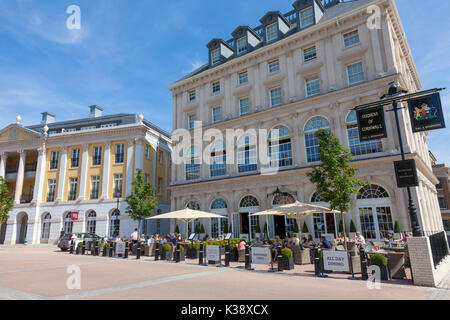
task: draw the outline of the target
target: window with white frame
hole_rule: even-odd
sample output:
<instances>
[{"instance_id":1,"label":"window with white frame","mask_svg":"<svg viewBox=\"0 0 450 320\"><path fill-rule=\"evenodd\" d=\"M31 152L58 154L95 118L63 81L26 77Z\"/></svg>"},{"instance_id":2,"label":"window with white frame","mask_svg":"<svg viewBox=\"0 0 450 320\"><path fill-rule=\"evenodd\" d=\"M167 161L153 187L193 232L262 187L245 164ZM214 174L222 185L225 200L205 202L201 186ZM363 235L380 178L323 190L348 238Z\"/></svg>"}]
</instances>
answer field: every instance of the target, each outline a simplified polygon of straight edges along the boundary
<instances>
[{"instance_id":1,"label":"window with white frame","mask_svg":"<svg viewBox=\"0 0 450 320\"><path fill-rule=\"evenodd\" d=\"M99 195L99 191L100 177L98 176L92 176L91 179L91 186L90 199L98 199Z\"/></svg>"},{"instance_id":2,"label":"window with white frame","mask_svg":"<svg viewBox=\"0 0 450 320\"><path fill-rule=\"evenodd\" d=\"M272 61L268 63L268 70L269 74L272 74L277 72L281 70L280 69L279 60L274 60L276 61Z\"/></svg>"},{"instance_id":3,"label":"window with white frame","mask_svg":"<svg viewBox=\"0 0 450 320\"><path fill-rule=\"evenodd\" d=\"M247 37L242 37L237 40L237 51L238 55L244 53L248 50Z\"/></svg>"},{"instance_id":4,"label":"window with white frame","mask_svg":"<svg viewBox=\"0 0 450 320\"><path fill-rule=\"evenodd\" d=\"M211 156L210 163L210 177L214 177L223 176L227 174L226 153L225 144L221 141L215 141L211 147L211 151L210 156Z\"/></svg>"},{"instance_id":5,"label":"window with white frame","mask_svg":"<svg viewBox=\"0 0 450 320\"><path fill-rule=\"evenodd\" d=\"M318 57L317 56L316 46L314 46L303 50L303 58L304 62L306 62L314 59Z\"/></svg>"},{"instance_id":6,"label":"window with white frame","mask_svg":"<svg viewBox=\"0 0 450 320\"><path fill-rule=\"evenodd\" d=\"M109 236L119 236L120 230L120 211L116 209L111 213L110 220Z\"/></svg>"},{"instance_id":7,"label":"window with white frame","mask_svg":"<svg viewBox=\"0 0 450 320\"><path fill-rule=\"evenodd\" d=\"M147 185L148 184L150 179L150 175L148 174L144 174L144 185Z\"/></svg>"},{"instance_id":8,"label":"window with white frame","mask_svg":"<svg viewBox=\"0 0 450 320\"><path fill-rule=\"evenodd\" d=\"M305 144L307 159L307 163L315 162L320 160L319 146L318 139L316 134L317 130L321 129L325 129L330 127L330 123L326 118L320 117L315 117L310 119L305 126Z\"/></svg>"},{"instance_id":9,"label":"window with white frame","mask_svg":"<svg viewBox=\"0 0 450 320\"><path fill-rule=\"evenodd\" d=\"M82 131L84 131L96 129L96 126L90 126L88 127L83 127L79 129Z\"/></svg>"},{"instance_id":10,"label":"window with white frame","mask_svg":"<svg viewBox=\"0 0 450 320\"><path fill-rule=\"evenodd\" d=\"M186 180L195 180L200 178L200 158L198 150L193 146L192 146L189 151L186 158L185 163L185 174Z\"/></svg>"},{"instance_id":11,"label":"window with white frame","mask_svg":"<svg viewBox=\"0 0 450 320\"><path fill-rule=\"evenodd\" d=\"M161 195L162 193L162 184L163 180L162 178L158 178L157 185L157 191L158 195Z\"/></svg>"},{"instance_id":12,"label":"window with white frame","mask_svg":"<svg viewBox=\"0 0 450 320\"><path fill-rule=\"evenodd\" d=\"M237 156L238 172L241 173L246 172L257 171L257 153L256 138L252 135L248 134L240 138L237 143L237 149L238 147Z\"/></svg>"},{"instance_id":13,"label":"window with white frame","mask_svg":"<svg viewBox=\"0 0 450 320\"><path fill-rule=\"evenodd\" d=\"M195 122L196 118L195 114L190 114L192 115L188 115L188 129L194 129Z\"/></svg>"},{"instance_id":14,"label":"window with white frame","mask_svg":"<svg viewBox=\"0 0 450 320\"><path fill-rule=\"evenodd\" d=\"M120 164L124 163L124 144L118 144L116 145L115 162L116 164Z\"/></svg>"},{"instance_id":15,"label":"window with white frame","mask_svg":"<svg viewBox=\"0 0 450 320\"><path fill-rule=\"evenodd\" d=\"M191 90L190 92L189 90L188 97L189 102L195 101L196 99L196 92L195 90Z\"/></svg>"},{"instance_id":16,"label":"window with white frame","mask_svg":"<svg viewBox=\"0 0 450 320\"><path fill-rule=\"evenodd\" d=\"M349 47L356 44L360 43L360 41L359 37L358 30L354 30L354 31L347 33L343 35L344 43L344 47Z\"/></svg>"},{"instance_id":17,"label":"window with white frame","mask_svg":"<svg viewBox=\"0 0 450 320\"><path fill-rule=\"evenodd\" d=\"M88 214L87 218L86 231L87 233L94 234L96 233L96 212L94 211L90 211Z\"/></svg>"},{"instance_id":18,"label":"window with white frame","mask_svg":"<svg viewBox=\"0 0 450 320\"><path fill-rule=\"evenodd\" d=\"M71 164L71 168L78 168L79 166L80 153L80 149L73 149L72 151Z\"/></svg>"},{"instance_id":19,"label":"window with white frame","mask_svg":"<svg viewBox=\"0 0 450 320\"><path fill-rule=\"evenodd\" d=\"M73 232L73 225L72 214L71 212L67 212L64 216L64 230L66 234L69 234Z\"/></svg>"},{"instance_id":20,"label":"window with white frame","mask_svg":"<svg viewBox=\"0 0 450 320\"><path fill-rule=\"evenodd\" d=\"M221 120L221 107L215 107L213 108L212 109L212 122L215 123L220 122Z\"/></svg>"},{"instance_id":21,"label":"window with white frame","mask_svg":"<svg viewBox=\"0 0 450 320\"><path fill-rule=\"evenodd\" d=\"M315 78L307 79L306 80L305 84L306 86L306 94L308 97L320 94L320 81L318 77L313 77Z\"/></svg>"},{"instance_id":22,"label":"window with white frame","mask_svg":"<svg viewBox=\"0 0 450 320\"><path fill-rule=\"evenodd\" d=\"M159 164L163 164L163 151L159 151L158 156L158 158Z\"/></svg>"},{"instance_id":23,"label":"window with white frame","mask_svg":"<svg viewBox=\"0 0 450 320\"><path fill-rule=\"evenodd\" d=\"M269 90L271 91L270 92L270 97L271 107L273 107L278 106L282 104L282 92L280 87Z\"/></svg>"},{"instance_id":24,"label":"window with white frame","mask_svg":"<svg viewBox=\"0 0 450 320\"><path fill-rule=\"evenodd\" d=\"M299 14L300 22L300 26L302 29L310 26L314 24L314 13L312 5L311 7L309 7L300 11Z\"/></svg>"},{"instance_id":25,"label":"window with white frame","mask_svg":"<svg viewBox=\"0 0 450 320\"><path fill-rule=\"evenodd\" d=\"M277 40L278 36L278 27L277 23L274 23L266 27L266 42L271 42Z\"/></svg>"},{"instance_id":26,"label":"window with white frame","mask_svg":"<svg viewBox=\"0 0 450 320\"><path fill-rule=\"evenodd\" d=\"M248 83L248 72L246 71L244 72L239 73L238 77L238 81L239 85L241 85L245 83Z\"/></svg>"},{"instance_id":27,"label":"window with white frame","mask_svg":"<svg viewBox=\"0 0 450 320\"><path fill-rule=\"evenodd\" d=\"M76 178L70 178L69 185L70 185L69 189L69 193L68 200L71 201L75 201L76 199L77 190L78 178L74 177Z\"/></svg>"},{"instance_id":28,"label":"window with white frame","mask_svg":"<svg viewBox=\"0 0 450 320\"><path fill-rule=\"evenodd\" d=\"M94 166L98 166L101 165L101 159L102 147L100 146L96 146L98 147L94 147L93 160L93 164Z\"/></svg>"},{"instance_id":29,"label":"window with white frame","mask_svg":"<svg viewBox=\"0 0 450 320\"><path fill-rule=\"evenodd\" d=\"M46 240L48 240L50 236L51 218L51 217L50 213L46 213L43 218L42 223L42 228L41 239Z\"/></svg>"},{"instance_id":30,"label":"window with white frame","mask_svg":"<svg viewBox=\"0 0 450 320\"><path fill-rule=\"evenodd\" d=\"M115 174L114 177L114 197L117 198L121 198L122 196L123 177L123 175L121 174Z\"/></svg>"},{"instance_id":31,"label":"window with white frame","mask_svg":"<svg viewBox=\"0 0 450 320\"><path fill-rule=\"evenodd\" d=\"M99 127L102 128L108 128L115 127L118 125L115 123L110 123L106 124L103 124Z\"/></svg>"},{"instance_id":32,"label":"window with white frame","mask_svg":"<svg viewBox=\"0 0 450 320\"><path fill-rule=\"evenodd\" d=\"M352 110L349 114L346 119L347 131L348 140L351 153L355 156L363 155L381 152L383 151L382 147L382 143L380 139L362 142L360 141L359 134L359 130L357 122L357 118L356 111Z\"/></svg>"},{"instance_id":33,"label":"window with white frame","mask_svg":"<svg viewBox=\"0 0 450 320\"><path fill-rule=\"evenodd\" d=\"M438 200L440 208L441 209L447 209L447 205L444 197L439 197Z\"/></svg>"},{"instance_id":34,"label":"window with white frame","mask_svg":"<svg viewBox=\"0 0 450 320\"><path fill-rule=\"evenodd\" d=\"M214 94L219 93L221 89L220 82L221 81L217 81L217 82L212 83L212 94Z\"/></svg>"},{"instance_id":35,"label":"window with white frame","mask_svg":"<svg viewBox=\"0 0 450 320\"><path fill-rule=\"evenodd\" d=\"M56 184L56 179L51 179L50 181L49 179L48 189L47 202L53 202L55 200Z\"/></svg>"},{"instance_id":36,"label":"window with white frame","mask_svg":"<svg viewBox=\"0 0 450 320\"><path fill-rule=\"evenodd\" d=\"M353 64L347 65L347 71L348 81L349 85L360 83L364 81L364 74L362 62L358 62Z\"/></svg>"},{"instance_id":37,"label":"window with white frame","mask_svg":"<svg viewBox=\"0 0 450 320\"><path fill-rule=\"evenodd\" d=\"M211 61L212 65L214 65L220 62L220 49L218 48L211 51Z\"/></svg>"},{"instance_id":38,"label":"window with white frame","mask_svg":"<svg viewBox=\"0 0 450 320\"><path fill-rule=\"evenodd\" d=\"M273 128L270 132L268 138L268 153L271 167L284 167L292 165L292 155L291 134L290 130L286 127L280 125Z\"/></svg>"},{"instance_id":39,"label":"window with white frame","mask_svg":"<svg viewBox=\"0 0 450 320\"><path fill-rule=\"evenodd\" d=\"M55 151L51 153L50 169L52 170L56 170L58 167L59 151Z\"/></svg>"},{"instance_id":40,"label":"window with white frame","mask_svg":"<svg viewBox=\"0 0 450 320\"><path fill-rule=\"evenodd\" d=\"M247 97L239 100L239 111L241 116L249 113L249 98Z\"/></svg>"}]
</instances>

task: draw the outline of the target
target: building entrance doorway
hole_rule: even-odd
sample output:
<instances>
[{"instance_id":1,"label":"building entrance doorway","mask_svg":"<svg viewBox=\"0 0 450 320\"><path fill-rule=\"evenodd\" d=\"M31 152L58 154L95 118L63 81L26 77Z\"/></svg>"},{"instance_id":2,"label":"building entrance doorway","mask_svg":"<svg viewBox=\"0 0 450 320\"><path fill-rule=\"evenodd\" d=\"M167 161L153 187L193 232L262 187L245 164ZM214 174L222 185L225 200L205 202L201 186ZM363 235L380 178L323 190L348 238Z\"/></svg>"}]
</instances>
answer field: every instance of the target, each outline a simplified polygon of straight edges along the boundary
<instances>
[{"instance_id":1,"label":"building entrance doorway","mask_svg":"<svg viewBox=\"0 0 450 320\"><path fill-rule=\"evenodd\" d=\"M21 219L19 216L18 221L18 226L17 224L18 230L18 234L16 243L20 244L24 244L25 243L25 239L27 235L28 221L28 216L25 212L22 217Z\"/></svg>"},{"instance_id":2,"label":"building entrance doorway","mask_svg":"<svg viewBox=\"0 0 450 320\"><path fill-rule=\"evenodd\" d=\"M5 223L0 226L0 244L4 244L5 238L6 238L6 234L7 224Z\"/></svg>"},{"instance_id":3,"label":"building entrance doorway","mask_svg":"<svg viewBox=\"0 0 450 320\"><path fill-rule=\"evenodd\" d=\"M241 234L249 234L250 232L249 217L249 213L247 212L241 212L240 214L240 218Z\"/></svg>"},{"instance_id":4,"label":"building entrance doorway","mask_svg":"<svg viewBox=\"0 0 450 320\"><path fill-rule=\"evenodd\" d=\"M274 216L274 222L275 236L279 236L282 240L286 235L286 230L285 217L283 216Z\"/></svg>"}]
</instances>

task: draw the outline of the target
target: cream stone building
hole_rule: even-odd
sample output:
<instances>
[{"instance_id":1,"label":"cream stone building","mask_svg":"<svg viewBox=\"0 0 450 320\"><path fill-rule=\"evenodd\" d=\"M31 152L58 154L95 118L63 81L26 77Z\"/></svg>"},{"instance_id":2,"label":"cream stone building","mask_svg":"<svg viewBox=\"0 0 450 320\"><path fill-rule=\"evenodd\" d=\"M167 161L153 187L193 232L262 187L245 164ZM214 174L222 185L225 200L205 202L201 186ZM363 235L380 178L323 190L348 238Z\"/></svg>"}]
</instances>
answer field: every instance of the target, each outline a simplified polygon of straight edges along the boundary
<instances>
[{"instance_id":1,"label":"cream stone building","mask_svg":"<svg viewBox=\"0 0 450 320\"><path fill-rule=\"evenodd\" d=\"M337 0L301 0L293 3L293 11L283 14L278 11L268 12L260 21L261 25L255 28L240 26L233 32L231 40L214 39L208 43L209 62L169 87L173 94L173 129L193 129L196 121L202 121L202 129L216 128L223 132L227 129L279 129L281 137L275 146L270 140L267 154L281 168L276 175L261 175L261 166L256 160L257 138L248 133L238 137L233 150L238 160L235 164L223 163L225 153L223 145L208 152L214 160L212 165L195 161L200 151L193 147L187 155L192 161L172 167L171 197L172 209L189 207L218 213L227 218L222 223L217 220L199 222L205 226L205 232L216 237L227 222L235 236L246 234L251 238L256 235L258 223L262 231L267 221L270 238L276 235L282 236L294 230L294 220L282 218L248 217L251 213L270 208L275 204L291 202L295 200L323 204L314 186L306 177L312 166L320 163L315 132L320 128L329 128L354 155L354 165L360 168L356 176L371 183L353 197L352 206L345 219L347 231L352 221L367 239L380 239L393 229L397 220L404 231L411 231L406 190L397 188L393 162L401 159L393 112L385 112L388 138L369 142L360 142L354 107L360 104L377 101L391 82L395 81L412 92L420 91L421 84L394 0L361 0L344 2ZM400 114L401 130L407 157L415 159L418 167L420 186L412 190L421 226L424 231L436 231L443 230L435 186L438 182L433 174L427 144L427 133L412 133L409 116L404 108ZM339 218L328 215L313 215L302 220L300 228L306 223L310 233L317 238L322 234L335 234L338 230Z\"/></svg>"},{"instance_id":2,"label":"cream stone building","mask_svg":"<svg viewBox=\"0 0 450 320\"><path fill-rule=\"evenodd\" d=\"M0 244L10 244L23 243L27 239L29 243L53 243L58 240L62 228L67 232L87 232L105 236L116 234L122 237L128 237L137 225L125 212L127 205L125 199L132 191L132 183L137 168L143 170L145 181L154 185L159 204L155 214L170 211L170 196L168 185L170 180L171 142L168 134L144 119L142 115L128 114L121 114L102 116L102 109L97 106L90 106L90 117L71 121L55 122L55 115L44 112L41 124L27 127L22 126L20 116L16 117L18 122L0 130L0 176L6 179L9 191L14 197L14 205L7 223L3 225L0 231ZM162 222L144 223L145 233L168 232L169 224ZM78 213L78 219L72 220L72 212Z\"/></svg>"}]
</instances>

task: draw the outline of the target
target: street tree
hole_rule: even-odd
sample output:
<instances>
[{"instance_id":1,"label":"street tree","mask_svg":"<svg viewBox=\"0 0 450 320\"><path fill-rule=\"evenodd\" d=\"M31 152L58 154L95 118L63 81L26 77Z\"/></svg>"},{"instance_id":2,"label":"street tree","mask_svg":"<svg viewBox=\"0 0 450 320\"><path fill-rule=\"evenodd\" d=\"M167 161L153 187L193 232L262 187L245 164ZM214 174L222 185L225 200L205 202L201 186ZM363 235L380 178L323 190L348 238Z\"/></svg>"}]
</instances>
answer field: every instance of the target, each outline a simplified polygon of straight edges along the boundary
<instances>
[{"instance_id":1,"label":"street tree","mask_svg":"<svg viewBox=\"0 0 450 320\"><path fill-rule=\"evenodd\" d=\"M6 223L9 218L9 213L13 206L13 199L8 190L6 182L1 176L0 179L0 226L1 226Z\"/></svg>"}]
</instances>

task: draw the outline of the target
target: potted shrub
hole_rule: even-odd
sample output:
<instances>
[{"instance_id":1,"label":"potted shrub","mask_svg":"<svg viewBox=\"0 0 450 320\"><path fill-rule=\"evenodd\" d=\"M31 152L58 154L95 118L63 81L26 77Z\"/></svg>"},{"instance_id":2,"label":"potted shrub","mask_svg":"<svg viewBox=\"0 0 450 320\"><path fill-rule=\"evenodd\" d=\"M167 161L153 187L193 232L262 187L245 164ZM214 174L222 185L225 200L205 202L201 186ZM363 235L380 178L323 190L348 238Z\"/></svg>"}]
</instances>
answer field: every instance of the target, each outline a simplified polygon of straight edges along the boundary
<instances>
[{"instance_id":1,"label":"potted shrub","mask_svg":"<svg viewBox=\"0 0 450 320\"><path fill-rule=\"evenodd\" d=\"M187 258L192 259L198 259L198 255L200 250L200 245L199 243L196 243L192 244L188 244L187 254L186 252L186 254Z\"/></svg>"},{"instance_id":2,"label":"potted shrub","mask_svg":"<svg viewBox=\"0 0 450 320\"><path fill-rule=\"evenodd\" d=\"M387 281L389 278L389 270L387 266L388 264L388 259L383 255L379 253L375 253L374 256L373 254L370 261L371 265L375 265L379 267L380 268L381 278L379 279Z\"/></svg>"},{"instance_id":3,"label":"potted shrub","mask_svg":"<svg viewBox=\"0 0 450 320\"><path fill-rule=\"evenodd\" d=\"M180 254L180 261L185 261L185 250L183 245L181 245L179 246ZM173 257L173 261L176 261L176 256L174 252ZM175 250L177 250L176 248Z\"/></svg>"},{"instance_id":4,"label":"potted shrub","mask_svg":"<svg viewBox=\"0 0 450 320\"><path fill-rule=\"evenodd\" d=\"M400 225L398 221L396 219L394 227L394 237L397 239L402 239L403 237Z\"/></svg>"},{"instance_id":5,"label":"potted shrub","mask_svg":"<svg viewBox=\"0 0 450 320\"><path fill-rule=\"evenodd\" d=\"M293 270L294 268L294 262L293 253L291 249L287 248L283 248L281 251L282 258L281 261L283 270Z\"/></svg>"},{"instance_id":6,"label":"potted shrub","mask_svg":"<svg viewBox=\"0 0 450 320\"><path fill-rule=\"evenodd\" d=\"M77 254L81 254L82 250L83 244L84 243L80 242L77 244L76 253Z\"/></svg>"},{"instance_id":7,"label":"potted shrub","mask_svg":"<svg viewBox=\"0 0 450 320\"><path fill-rule=\"evenodd\" d=\"M164 244L162 247L161 256L161 260L171 260L172 256L172 248L170 244Z\"/></svg>"},{"instance_id":8,"label":"potted shrub","mask_svg":"<svg viewBox=\"0 0 450 320\"><path fill-rule=\"evenodd\" d=\"M104 247L103 248L103 255L104 257L108 257L109 255L109 253L111 249L111 244L109 243L105 243Z\"/></svg>"},{"instance_id":9,"label":"potted shrub","mask_svg":"<svg viewBox=\"0 0 450 320\"><path fill-rule=\"evenodd\" d=\"M350 225L349 237L352 239L354 239L356 236L356 231L357 233L356 227L353 221L354 220L351 220Z\"/></svg>"},{"instance_id":10,"label":"potted shrub","mask_svg":"<svg viewBox=\"0 0 450 320\"><path fill-rule=\"evenodd\" d=\"M229 258L231 262L237 262L238 260L238 255L237 244L231 244L230 242L230 253Z\"/></svg>"}]
</instances>

